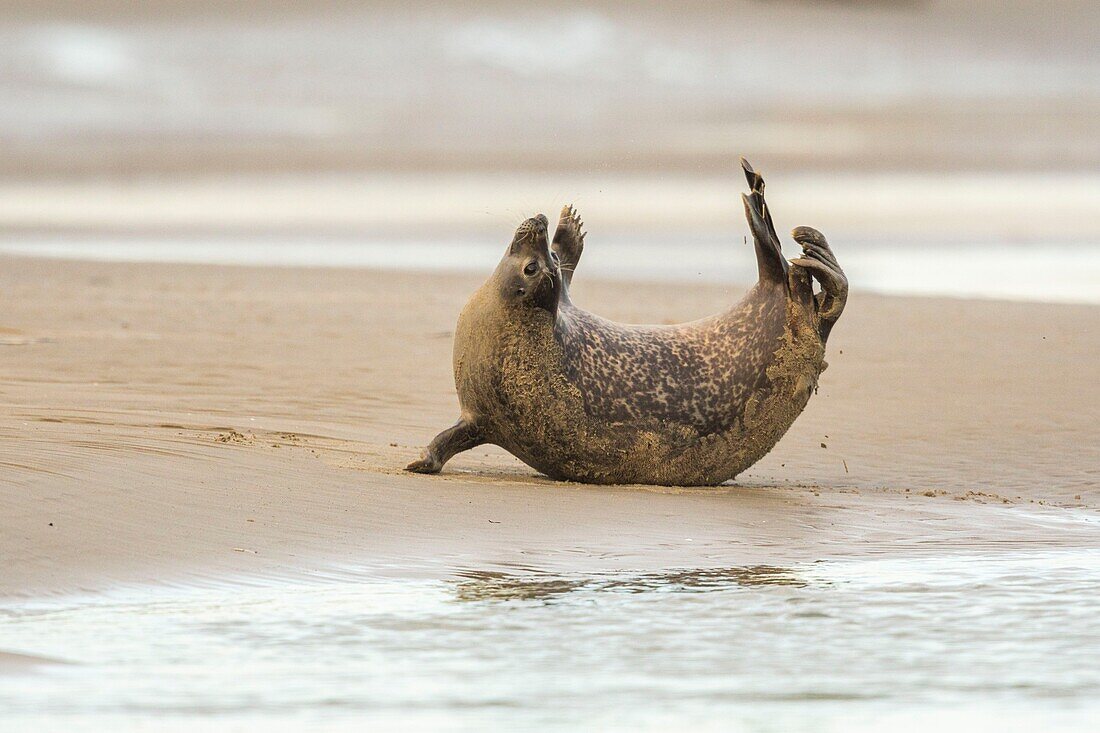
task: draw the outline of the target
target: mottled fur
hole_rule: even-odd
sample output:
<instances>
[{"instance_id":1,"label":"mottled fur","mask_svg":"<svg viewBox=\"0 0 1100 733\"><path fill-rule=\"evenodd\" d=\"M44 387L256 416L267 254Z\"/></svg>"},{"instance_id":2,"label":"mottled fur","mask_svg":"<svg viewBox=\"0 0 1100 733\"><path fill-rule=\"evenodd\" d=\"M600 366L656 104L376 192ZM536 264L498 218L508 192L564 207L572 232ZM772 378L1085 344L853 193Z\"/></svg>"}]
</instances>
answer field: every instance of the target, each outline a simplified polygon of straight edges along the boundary
<instances>
[{"instance_id":1,"label":"mottled fur","mask_svg":"<svg viewBox=\"0 0 1100 733\"><path fill-rule=\"evenodd\" d=\"M752 193L744 199L760 265L760 280L739 303L723 313L691 323L669 326L626 325L612 322L573 306L567 288L584 244L580 221L572 207L563 209L551 251L544 216L525 221L493 276L475 293L460 316L455 338L454 373L463 416L457 424L437 437L410 470L435 473L455 453L485 442L499 445L550 477L587 482L710 485L730 479L768 453L802 411L824 369L825 341L846 300L847 283L824 239L817 231L802 227L794 233L805 252L790 267L783 257L763 196L763 180L744 162ZM810 275L821 283L823 292L814 295Z\"/></svg>"}]
</instances>

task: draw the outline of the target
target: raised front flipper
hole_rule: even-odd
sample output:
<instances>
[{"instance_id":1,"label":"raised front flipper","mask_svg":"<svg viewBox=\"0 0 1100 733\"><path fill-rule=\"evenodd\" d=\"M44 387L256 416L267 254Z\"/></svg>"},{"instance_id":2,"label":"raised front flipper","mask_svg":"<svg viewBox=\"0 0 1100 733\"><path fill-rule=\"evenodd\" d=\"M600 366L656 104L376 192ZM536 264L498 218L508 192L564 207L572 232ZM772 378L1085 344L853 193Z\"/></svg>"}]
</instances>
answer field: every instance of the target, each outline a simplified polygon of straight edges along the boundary
<instances>
[{"instance_id":1,"label":"raised front flipper","mask_svg":"<svg viewBox=\"0 0 1100 733\"><path fill-rule=\"evenodd\" d=\"M585 233L583 229L583 223L574 207L566 204L562 209L557 227L553 239L551 248L558 255L563 279L566 285L570 284L573 273L583 251Z\"/></svg>"},{"instance_id":2,"label":"raised front flipper","mask_svg":"<svg viewBox=\"0 0 1100 733\"><path fill-rule=\"evenodd\" d=\"M844 310L848 293L848 281L834 254L823 235L818 231L809 227L797 227L792 233L793 238L803 247L803 256L792 260L792 264L806 269L821 286L821 292L815 295L814 300L819 321L819 330L823 341L827 340L831 329Z\"/></svg>"},{"instance_id":3,"label":"raised front flipper","mask_svg":"<svg viewBox=\"0 0 1100 733\"><path fill-rule=\"evenodd\" d=\"M433 474L439 472L447 461L458 453L475 447L484 443L484 439L478 426L474 423L461 418L455 425L443 431L437 435L423 452L420 459L409 464L405 470L413 472Z\"/></svg>"}]
</instances>

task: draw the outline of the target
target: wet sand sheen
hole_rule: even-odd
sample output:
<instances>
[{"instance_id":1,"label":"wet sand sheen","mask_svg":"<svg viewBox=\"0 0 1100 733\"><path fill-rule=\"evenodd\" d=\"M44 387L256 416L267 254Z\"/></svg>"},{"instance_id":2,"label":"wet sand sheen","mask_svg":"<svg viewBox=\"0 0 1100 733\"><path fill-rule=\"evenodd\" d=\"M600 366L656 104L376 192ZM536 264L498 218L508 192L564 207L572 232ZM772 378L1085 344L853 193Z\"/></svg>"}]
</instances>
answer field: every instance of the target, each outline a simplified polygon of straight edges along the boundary
<instances>
[{"instance_id":1,"label":"wet sand sheen","mask_svg":"<svg viewBox=\"0 0 1100 733\"><path fill-rule=\"evenodd\" d=\"M25 597L101 590L122 584L209 584L344 575L449 577L459 570L580 572L769 566L824 558L1098 546L1098 496L1100 343L1094 336L1097 307L871 297L856 293L832 340L819 393L774 452L731 486L705 490L582 487L548 482L497 449L481 449L455 459L440 477L408 476L399 470L457 409L450 374L450 342L455 316L479 277L336 270L84 263L1 258L0 291L5 293L0 348L0 498L7 509L0 534L0 595ZM604 283L577 277L577 301L618 321L677 322L710 313L739 297L740 287Z\"/></svg>"}]
</instances>

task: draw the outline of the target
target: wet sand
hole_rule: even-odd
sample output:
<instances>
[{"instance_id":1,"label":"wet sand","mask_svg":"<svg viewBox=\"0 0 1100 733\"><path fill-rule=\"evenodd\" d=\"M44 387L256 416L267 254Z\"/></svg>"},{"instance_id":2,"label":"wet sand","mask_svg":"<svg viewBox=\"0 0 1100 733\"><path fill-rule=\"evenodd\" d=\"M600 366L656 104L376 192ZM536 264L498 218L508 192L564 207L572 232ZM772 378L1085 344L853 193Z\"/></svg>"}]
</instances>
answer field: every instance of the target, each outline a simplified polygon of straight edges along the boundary
<instances>
[{"instance_id":1,"label":"wet sand","mask_svg":"<svg viewBox=\"0 0 1100 733\"><path fill-rule=\"evenodd\" d=\"M1100 390L1100 339L1096 338L1097 307L854 295L833 337L819 393L773 453L730 486L693 490L582 486L548 481L495 447L460 455L437 477L405 475L400 469L458 411L449 369L454 317L480 277L345 270L88 263L3 257L0 262L0 502L0 596L28 598L148 584L215 585L359 573L436 577L472 570L633 571L780 563L849 556L1100 546ZM577 279L577 302L611 318L640 322L679 321L705 315L740 297L741 287L595 282Z\"/></svg>"}]
</instances>

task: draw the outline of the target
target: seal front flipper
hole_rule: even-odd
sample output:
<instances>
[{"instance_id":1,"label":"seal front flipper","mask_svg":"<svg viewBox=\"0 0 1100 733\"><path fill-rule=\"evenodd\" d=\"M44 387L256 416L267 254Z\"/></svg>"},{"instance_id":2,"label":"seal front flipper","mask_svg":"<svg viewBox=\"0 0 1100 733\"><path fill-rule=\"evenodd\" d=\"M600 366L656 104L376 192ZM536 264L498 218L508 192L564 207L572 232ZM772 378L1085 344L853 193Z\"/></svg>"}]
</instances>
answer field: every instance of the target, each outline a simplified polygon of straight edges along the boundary
<instances>
[{"instance_id":1,"label":"seal front flipper","mask_svg":"<svg viewBox=\"0 0 1100 733\"><path fill-rule=\"evenodd\" d=\"M412 472L432 474L440 472L444 464L457 453L471 449L485 442L480 429L474 422L461 418L455 425L443 431L437 435L423 452L420 459L409 464L405 469Z\"/></svg>"},{"instance_id":2,"label":"seal front flipper","mask_svg":"<svg viewBox=\"0 0 1100 733\"><path fill-rule=\"evenodd\" d=\"M752 167L746 159L741 158L741 164L752 192L748 195L742 194L746 216L753 235L758 264L759 278L761 282L781 283L786 286L788 279L788 264L783 255L780 241L775 231L769 210L764 197L764 180Z\"/></svg>"},{"instance_id":3,"label":"seal front flipper","mask_svg":"<svg viewBox=\"0 0 1100 733\"><path fill-rule=\"evenodd\" d=\"M583 222L573 205L567 205L562 208L558 224L552 242L552 250L558 255L563 280L566 285L570 284L573 273L583 251L585 233L583 229Z\"/></svg>"},{"instance_id":4,"label":"seal front flipper","mask_svg":"<svg viewBox=\"0 0 1100 733\"><path fill-rule=\"evenodd\" d=\"M820 325L819 330L823 340L827 339L831 329L844 310L848 293L848 281L834 254L823 235L818 231L809 227L798 227L792 231L792 235L803 248L803 257L792 260L792 264L806 269L821 286L821 292L815 296L815 303Z\"/></svg>"}]
</instances>

